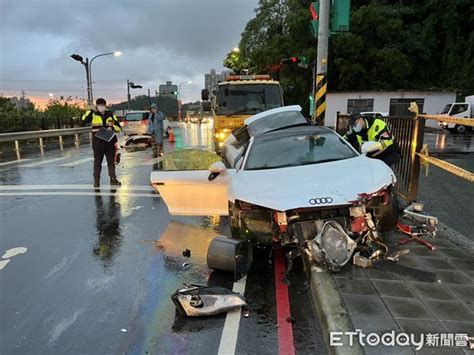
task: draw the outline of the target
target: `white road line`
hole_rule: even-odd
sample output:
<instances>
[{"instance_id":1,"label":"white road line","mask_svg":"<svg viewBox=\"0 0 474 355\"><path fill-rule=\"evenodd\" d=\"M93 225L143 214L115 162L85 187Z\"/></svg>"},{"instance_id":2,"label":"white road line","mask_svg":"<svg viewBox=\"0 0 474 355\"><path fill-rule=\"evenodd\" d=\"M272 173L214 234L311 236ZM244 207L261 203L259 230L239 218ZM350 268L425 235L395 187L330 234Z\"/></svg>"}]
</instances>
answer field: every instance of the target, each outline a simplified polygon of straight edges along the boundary
<instances>
[{"instance_id":1,"label":"white road line","mask_svg":"<svg viewBox=\"0 0 474 355\"><path fill-rule=\"evenodd\" d=\"M121 192L120 193L118 189L116 192L104 192L106 191L90 192L86 191L82 192L62 191L54 192L45 191L39 192L10 192L0 193L0 197L31 196L113 196L136 197L141 197L156 198L161 196L157 194L133 193Z\"/></svg>"},{"instance_id":2,"label":"white road line","mask_svg":"<svg viewBox=\"0 0 474 355\"><path fill-rule=\"evenodd\" d=\"M76 185L70 184L44 185L0 185L0 191L31 190L94 190L92 184L78 184ZM154 191L154 188L152 186L142 185L131 186L127 185L121 185L120 190L124 192L129 191ZM116 188L115 186L107 185L101 185L101 188Z\"/></svg>"},{"instance_id":3,"label":"white road line","mask_svg":"<svg viewBox=\"0 0 474 355\"><path fill-rule=\"evenodd\" d=\"M0 166L4 166L13 164L27 161L29 161L32 159L20 159L18 160L12 161L1 163L0 162Z\"/></svg>"},{"instance_id":4,"label":"white road line","mask_svg":"<svg viewBox=\"0 0 474 355\"><path fill-rule=\"evenodd\" d=\"M22 165L20 165L21 168L25 167L29 168L30 167L34 167L44 165L50 163L55 162L66 159L66 157L60 157L62 158L57 158L46 160L39 161L39 162Z\"/></svg>"},{"instance_id":5,"label":"white road line","mask_svg":"<svg viewBox=\"0 0 474 355\"><path fill-rule=\"evenodd\" d=\"M154 158L140 164L138 165L145 166L150 166L156 164L161 161L162 161L162 157L156 157L158 158Z\"/></svg>"},{"instance_id":6,"label":"white road line","mask_svg":"<svg viewBox=\"0 0 474 355\"><path fill-rule=\"evenodd\" d=\"M233 311L227 312L226 319L221 338L218 353L218 355L224 355L235 354L236 347L241 316L241 311L242 310L238 309ZM243 278L234 283L233 291L244 295L246 284L246 275Z\"/></svg>"},{"instance_id":7,"label":"white road line","mask_svg":"<svg viewBox=\"0 0 474 355\"><path fill-rule=\"evenodd\" d=\"M88 162L92 161L95 158L91 157L88 157L90 158L86 158L78 160L68 163L60 165L60 167L71 167Z\"/></svg>"}]
</instances>

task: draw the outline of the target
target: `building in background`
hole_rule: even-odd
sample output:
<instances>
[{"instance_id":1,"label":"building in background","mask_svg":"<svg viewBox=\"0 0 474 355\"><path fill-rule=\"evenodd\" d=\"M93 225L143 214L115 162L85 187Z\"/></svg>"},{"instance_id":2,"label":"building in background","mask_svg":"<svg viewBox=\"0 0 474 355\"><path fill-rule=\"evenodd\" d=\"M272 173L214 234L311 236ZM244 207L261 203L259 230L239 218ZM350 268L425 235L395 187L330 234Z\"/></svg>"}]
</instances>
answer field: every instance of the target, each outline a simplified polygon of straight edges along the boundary
<instances>
[{"instance_id":1,"label":"building in background","mask_svg":"<svg viewBox=\"0 0 474 355\"><path fill-rule=\"evenodd\" d=\"M224 81L226 74L225 70L219 74L220 73L217 73L215 69L211 69L210 73L206 73L205 76L205 89L207 89L210 93L216 87L218 83Z\"/></svg>"},{"instance_id":2,"label":"building in background","mask_svg":"<svg viewBox=\"0 0 474 355\"><path fill-rule=\"evenodd\" d=\"M22 90L20 98L15 96L10 98L10 102L14 105L16 109L24 109L33 108L33 105L29 98L26 97L25 91L23 91ZM3 96L3 94L0 95L2 98Z\"/></svg>"},{"instance_id":3,"label":"building in background","mask_svg":"<svg viewBox=\"0 0 474 355\"><path fill-rule=\"evenodd\" d=\"M166 84L159 85L159 95L162 96L172 97L176 99L177 99L178 95L178 86L173 84L172 85L172 81L166 81Z\"/></svg>"},{"instance_id":4,"label":"building in background","mask_svg":"<svg viewBox=\"0 0 474 355\"><path fill-rule=\"evenodd\" d=\"M445 105L456 101L456 94L452 92L410 91L374 92L370 91L360 92L329 92L327 95L326 125L334 127L337 113L347 114L363 112L380 112L387 113L391 116L410 116L413 114L408 111L409 103L415 101L417 103L421 112L429 114L436 114L441 112ZM437 121L427 120L427 126L437 127Z\"/></svg>"}]
</instances>

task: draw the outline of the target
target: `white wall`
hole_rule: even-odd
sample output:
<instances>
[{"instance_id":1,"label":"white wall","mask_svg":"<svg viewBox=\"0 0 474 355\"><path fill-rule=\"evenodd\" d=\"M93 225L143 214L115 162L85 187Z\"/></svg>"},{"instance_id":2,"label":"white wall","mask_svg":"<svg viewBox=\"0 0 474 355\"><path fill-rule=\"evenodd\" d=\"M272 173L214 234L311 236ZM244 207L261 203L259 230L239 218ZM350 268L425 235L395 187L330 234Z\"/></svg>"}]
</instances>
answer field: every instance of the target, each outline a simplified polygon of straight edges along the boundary
<instances>
[{"instance_id":1,"label":"white wall","mask_svg":"<svg viewBox=\"0 0 474 355\"><path fill-rule=\"evenodd\" d=\"M336 116L336 112L347 113L347 109L348 99L374 99L374 106L373 111L389 112L390 99L403 98L424 99L423 113L435 114L440 112L446 104L455 102L456 96L454 92L412 92L351 92L329 93L327 95L326 124L328 126L335 126ZM437 122L432 120L427 121L427 126L433 127L437 127Z\"/></svg>"}]
</instances>

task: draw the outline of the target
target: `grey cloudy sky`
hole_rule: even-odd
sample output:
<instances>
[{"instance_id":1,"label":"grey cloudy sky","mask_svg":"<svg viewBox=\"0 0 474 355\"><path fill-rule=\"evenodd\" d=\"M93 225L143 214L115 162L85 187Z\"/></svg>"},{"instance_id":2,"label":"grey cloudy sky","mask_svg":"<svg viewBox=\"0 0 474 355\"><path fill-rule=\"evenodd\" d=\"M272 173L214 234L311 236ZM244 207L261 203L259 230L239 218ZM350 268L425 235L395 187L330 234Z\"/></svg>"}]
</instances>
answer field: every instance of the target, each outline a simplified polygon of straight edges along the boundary
<instances>
[{"instance_id":1,"label":"grey cloudy sky","mask_svg":"<svg viewBox=\"0 0 474 355\"><path fill-rule=\"evenodd\" d=\"M126 79L143 85L144 90L134 90L133 95L144 94L147 88L158 89L158 85L169 79L177 83L192 79L193 84L182 86L182 97L184 101L198 100L203 83L203 75L211 68L222 70L222 61L226 53L238 44L240 34L248 20L253 17L258 0L54 0L0 0L0 92L7 96L18 96L23 89L29 97L47 98L49 94L86 97L85 68L70 58L70 54L77 53L90 58L97 54L118 50L124 52L121 57L108 56L96 59L93 64L94 97L103 96L112 101L126 100Z\"/></svg>"}]
</instances>

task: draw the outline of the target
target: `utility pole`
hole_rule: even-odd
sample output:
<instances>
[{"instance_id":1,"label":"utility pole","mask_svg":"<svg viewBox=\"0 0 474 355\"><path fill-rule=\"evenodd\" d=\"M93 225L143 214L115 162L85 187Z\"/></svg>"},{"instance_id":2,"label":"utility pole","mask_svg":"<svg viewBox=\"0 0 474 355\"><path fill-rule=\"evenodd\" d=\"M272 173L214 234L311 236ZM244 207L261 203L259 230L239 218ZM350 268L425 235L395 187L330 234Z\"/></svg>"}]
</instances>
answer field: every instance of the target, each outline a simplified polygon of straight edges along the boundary
<instances>
[{"instance_id":1,"label":"utility pole","mask_svg":"<svg viewBox=\"0 0 474 355\"><path fill-rule=\"evenodd\" d=\"M130 89L130 83L128 78L127 81L127 95L128 109L130 112L131 108L131 104L130 100L131 102Z\"/></svg>"},{"instance_id":2,"label":"utility pole","mask_svg":"<svg viewBox=\"0 0 474 355\"><path fill-rule=\"evenodd\" d=\"M315 105L316 109L315 120L318 125L325 125L326 102L327 80L328 50L328 46L330 31L330 8L331 0L319 0L319 15L318 38L317 52L316 73L316 86Z\"/></svg>"},{"instance_id":3,"label":"utility pole","mask_svg":"<svg viewBox=\"0 0 474 355\"><path fill-rule=\"evenodd\" d=\"M84 66L86 71L87 87L87 93L88 97L87 102L89 106L93 105L93 100L92 87L90 70L89 59L85 57L85 61Z\"/></svg>"},{"instance_id":4,"label":"utility pole","mask_svg":"<svg viewBox=\"0 0 474 355\"><path fill-rule=\"evenodd\" d=\"M148 102L149 106L151 106L151 102L150 89L148 89Z\"/></svg>"}]
</instances>

